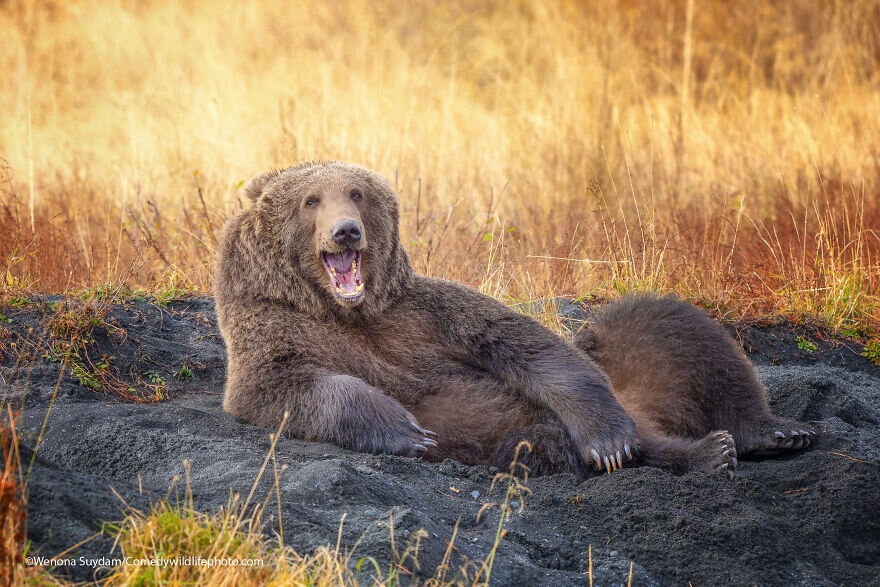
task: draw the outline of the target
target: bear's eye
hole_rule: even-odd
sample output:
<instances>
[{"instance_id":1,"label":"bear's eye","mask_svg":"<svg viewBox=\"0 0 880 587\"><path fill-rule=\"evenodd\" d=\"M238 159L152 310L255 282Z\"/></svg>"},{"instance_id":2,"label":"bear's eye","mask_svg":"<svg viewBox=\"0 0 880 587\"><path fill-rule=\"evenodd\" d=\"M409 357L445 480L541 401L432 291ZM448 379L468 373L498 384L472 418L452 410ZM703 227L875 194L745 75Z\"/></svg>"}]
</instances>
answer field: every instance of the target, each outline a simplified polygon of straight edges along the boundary
<instances>
[{"instance_id":1,"label":"bear's eye","mask_svg":"<svg viewBox=\"0 0 880 587\"><path fill-rule=\"evenodd\" d=\"M313 207L317 205L319 201L317 197L313 196L309 196L305 201L305 206L308 207Z\"/></svg>"},{"instance_id":2,"label":"bear's eye","mask_svg":"<svg viewBox=\"0 0 880 587\"><path fill-rule=\"evenodd\" d=\"M356 191L352 191L351 196L350 194L351 199L355 201L359 201L363 199L363 194L358 190L354 190Z\"/></svg>"}]
</instances>

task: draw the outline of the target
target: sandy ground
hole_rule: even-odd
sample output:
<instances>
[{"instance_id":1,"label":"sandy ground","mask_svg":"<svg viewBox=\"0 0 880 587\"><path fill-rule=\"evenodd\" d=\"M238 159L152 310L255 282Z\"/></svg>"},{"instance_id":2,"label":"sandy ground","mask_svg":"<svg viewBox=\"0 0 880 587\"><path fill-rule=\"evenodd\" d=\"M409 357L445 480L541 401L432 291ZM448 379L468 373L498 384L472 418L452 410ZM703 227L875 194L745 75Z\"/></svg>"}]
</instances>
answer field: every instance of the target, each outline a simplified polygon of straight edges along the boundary
<instances>
[{"instance_id":1,"label":"sandy ground","mask_svg":"<svg viewBox=\"0 0 880 587\"><path fill-rule=\"evenodd\" d=\"M678 477L653 468L632 468L580 482L566 475L531 478L523 510L509 519L492 578L496 584L588 584L588 546L592 546L595 584L625 584L633 562L633 585L742 584L788 585L877 584L880 580L880 370L847 346L821 339L813 352L799 349L794 338L804 333L786 325L742 326L734 329L758 368L776 414L815 422L824 435L807 451L778 458L741 461L735 479L696 473ZM111 487L133 507L144 508L167 493L173 476L183 474L183 460L190 461L195 508L208 512L226 504L231 490L247 494L269 448L269 432L238 422L221 411L225 356L211 299L201 297L160 307L141 300L113 307L109 320L126 331L123 337L96 326L91 356L112 355L111 365L122 381L157 372L167 383L168 401L150 404L126 403L86 388L65 372L28 487L31 549L51 557L95 533L103 521L121 520L124 507ZM398 547L420 527L428 532L419 556L420 570L407 563L416 576L430 576L441 559L457 519L461 521L453 563L486 558L499 520L494 510L477 522L479 507L501 495L487 492L495 470L448 461L435 465L413 459L352 453L330 445L282 439L276 447L280 462L288 465L280 484L284 540L302 552L335 541L344 514L343 545L349 548L361 539L352 560L371 555L386 564L392 557L388 523L392 518ZM24 405L22 456L29 461L58 375L59 364L42 359L35 361L25 395L22 376L15 385L14 355L8 351L0 368L0 390ZM4 308L8 343L33 338L50 312L46 299L21 308ZM112 538L100 536L67 556L111 556ZM576 322L589 310L566 302L560 313ZM94 568L66 567L64 572L80 580L94 579ZM173 378L185 361L196 377L184 383ZM261 499L271 489L269 477L259 487ZM268 519L268 531L278 530L277 515Z\"/></svg>"}]
</instances>

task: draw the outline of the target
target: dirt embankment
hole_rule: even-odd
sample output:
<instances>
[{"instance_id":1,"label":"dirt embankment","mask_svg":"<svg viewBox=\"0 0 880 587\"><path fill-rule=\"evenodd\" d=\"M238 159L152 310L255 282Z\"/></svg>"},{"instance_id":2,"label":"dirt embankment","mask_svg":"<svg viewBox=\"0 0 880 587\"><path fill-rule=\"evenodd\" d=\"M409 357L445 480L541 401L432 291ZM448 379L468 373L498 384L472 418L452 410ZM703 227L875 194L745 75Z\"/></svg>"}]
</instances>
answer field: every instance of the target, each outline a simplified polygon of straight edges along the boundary
<instances>
[{"instance_id":1,"label":"dirt embankment","mask_svg":"<svg viewBox=\"0 0 880 587\"><path fill-rule=\"evenodd\" d=\"M592 546L594 578L598 584L624 584L633 560L633 584L867 584L880 582L880 369L848 348L820 340L815 351L799 348L790 326L740 327L738 334L758 367L774 410L780 415L817 422L824 435L808 451L779 458L742 461L735 479L695 473L679 477L651 468L628 469L580 483L568 475L532 478L524 509L509 520L492 575L499 584L587 584L588 546ZM174 475L183 475L183 460L189 460L195 508L208 511L226 504L231 490L247 494L269 448L268 432L234 420L221 410L225 355L211 299L191 299L162 306L141 301L112 306L89 322L42 336L46 319L59 311L53 298L0 310L5 315L0 388L24 406L22 456L29 460L59 375L57 356L43 354L30 366L16 369L16 355L32 340L69 342L77 328L89 333L84 345L76 347L81 371L65 368L29 486L29 534L34 550L51 557L95 533L102 522L121 519L122 506L111 487L132 506L143 508L166 493ZM461 520L453 563L486 558L494 538L498 513L476 518L482 504L501 496L487 494L494 470L450 462L434 465L412 459L351 453L329 445L282 439L276 453L287 466L280 483L285 540L302 552L335 541L344 513L343 544L351 547L361 538L356 554L390 562L389 520L393 518L398 546L421 527L428 531L415 573L431 574L441 559L457 519ZM109 557L112 539L99 537L68 556ZM562 303L561 314L575 321L589 310ZM92 579L93 569L69 566L64 571L79 579ZM108 389L124 392L127 402L107 393Z\"/></svg>"}]
</instances>

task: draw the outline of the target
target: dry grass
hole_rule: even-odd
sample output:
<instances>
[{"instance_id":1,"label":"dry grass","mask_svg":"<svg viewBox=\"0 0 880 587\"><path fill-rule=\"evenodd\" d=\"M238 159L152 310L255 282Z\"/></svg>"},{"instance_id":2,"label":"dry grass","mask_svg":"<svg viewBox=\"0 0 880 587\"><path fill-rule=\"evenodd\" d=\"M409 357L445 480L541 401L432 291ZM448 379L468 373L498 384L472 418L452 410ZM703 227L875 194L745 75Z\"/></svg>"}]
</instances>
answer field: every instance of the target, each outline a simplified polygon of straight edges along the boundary
<instances>
[{"instance_id":1,"label":"dry grass","mask_svg":"<svg viewBox=\"0 0 880 587\"><path fill-rule=\"evenodd\" d=\"M270 449L247 497L233 493L226 507L210 515L195 510L189 479L190 465L184 460L186 476L183 499L168 499L180 479L174 478L166 496L145 512L132 508L117 494L128 513L119 525L105 524L104 530L116 536L113 552L107 554L102 584L110 586L174 585L247 586L280 585L309 586L350 585L394 586L410 580L420 568L418 558L421 542L429 535L423 530L412 532L402 549L395 541L393 515L388 524L393 560L385 566L372 557L357 557L358 543L346 548L342 543L343 516L336 544L323 546L304 556L285 543L283 525L279 523L273 539L269 539L265 519L274 513L276 503L279 521L281 517L280 476L288 466L277 467L275 447L283 423L271 438ZM496 552L506 533L504 526L512 514L521 513L527 493L528 468L518 463L519 452L532 449L527 442L521 442L508 472L496 474L489 489L490 494L498 487L504 491L500 501L486 503L479 512L478 519L491 509L497 511L498 519L495 539L487 558L481 562L462 558L455 568L452 563L458 524L448 542L444 557L430 577L419 582L429 587L489 585ZM22 500L12 500L14 510L7 511L4 475L0 496L0 508L6 514L2 536L16 538L3 544L0 553L7 566L0 568L9 574L9 584L68 585L39 567L26 567L18 544L22 541L26 516ZM270 469L274 476L274 483L260 502L259 482ZM12 479L12 497L18 495L15 488L26 481ZM75 546L54 558L72 557ZM8 436L2 435L5 456ZM518 499L518 507L511 506Z\"/></svg>"},{"instance_id":2,"label":"dry grass","mask_svg":"<svg viewBox=\"0 0 880 587\"><path fill-rule=\"evenodd\" d=\"M286 467L278 468L275 456L275 445L287 415L272 440L270 450L247 498L242 500L240 495L232 495L226 508L211 515L196 512L189 482L189 464L184 462L187 479L183 503L171 504L167 499L156 503L148 514L129 508L129 513L120 526L109 529L116 534L118 548L117 561L106 580L106 584L123 586L134 585L334 585L357 584L358 576L349 566L350 556L340 550L340 542L333 548L327 545L304 557L283 542L283 525L279 524L277 542L268 540L265 535L264 518L273 498L277 498L279 517L281 509L279 475ZM262 503L254 503L259 483L270 462L275 482ZM168 560L168 565L124 564L130 558L135 561ZM376 582L383 583L380 572Z\"/></svg>"},{"instance_id":3,"label":"dry grass","mask_svg":"<svg viewBox=\"0 0 880 587\"><path fill-rule=\"evenodd\" d=\"M110 530L117 534L118 558L131 557L138 560L162 559L179 562L165 566L116 565L106 580L107 585L280 585L365 585L392 586L413 578L415 570L420 569L418 558L421 541L428 538L427 532L420 530L411 534L402 551L395 542L393 517L388 521L389 535L394 560L385 568L372 557L357 557L357 545L343 549L341 542L343 519L336 545L321 547L304 556L284 544L283 524L279 524L274 540L267 540L264 520L276 499L281 519L279 477L286 467L278 468L275 453L276 431L270 450L247 498L233 494L227 507L212 515L196 512L189 483L189 464L184 462L187 477L184 503L171 504L167 499L159 502L146 514L132 509L121 525ZM491 510L497 511L498 518L495 539L486 559L482 562L463 559L456 569L451 564L458 528L449 539L444 557L431 577L420 582L428 587L489 585L496 552L506 533L504 526L511 516L522 511L527 494L528 468L518 462L520 451L531 451L531 446L525 441L520 443L508 471L495 476L489 489L490 494L498 487L504 491L500 501L485 503L476 519ZM254 504L260 479L269 467L274 474L274 484L261 504ZM203 560L248 562L237 566L214 564L181 564L179 557L194 557Z\"/></svg>"},{"instance_id":4,"label":"dry grass","mask_svg":"<svg viewBox=\"0 0 880 587\"><path fill-rule=\"evenodd\" d=\"M775 312L816 315L835 326L877 322L880 165L874 144L880 143L880 4L875 0L803 0L782 3L667 0L658 2L457 2L442 6L426 1L387 4L357 0L288 4L87 2L55 3L12 0L0 6L0 63L9 82L0 93L0 155L8 162L0 205L0 255L9 268L4 287L54 292L114 282L150 288L172 269L191 283L208 290L219 226L242 205L237 187L258 170L313 158L336 158L362 163L390 177L403 196L403 236L419 270L464 281L502 298L651 289L673 290L736 315Z\"/></svg>"},{"instance_id":5,"label":"dry grass","mask_svg":"<svg viewBox=\"0 0 880 587\"><path fill-rule=\"evenodd\" d=\"M264 537L261 526L252 518L244 518L228 511L210 515L201 514L187 506L173 506L162 501L149 513L134 512L128 516L120 529L120 557L131 557L135 560L164 559L175 562L169 566L117 565L108 578L106 585L315 585L355 584L355 574L346 566L345 556L327 545L304 557L290 548L279 548ZM239 566L231 566L220 561L237 561ZM214 562L196 564L197 560Z\"/></svg>"},{"instance_id":6,"label":"dry grass","mask_svg":"<svg viewBox=\"0 0 880 587\"><path fill-rule=\"evenodd\" d=\"M9 586L25 585L38 586L60 585L60 582L53 577L41 566L25 566L27 521L27 476L21 461L16 426L17 415L5 401L0 401L0 462L0 542L0 585Z\"/></svg>"},{"instance_id":7,"label":"dry grass","mask_svg":"<svg viewBox=\"0 0 880 587\"><path fill-rule=\"evenodd\" d=\"M7 585L16 580L23 566L24 558L21 546L24 542L27 522L26 504L21 491L23 484L20 474L21 470L13 416L11 411L0 419L0 454L3 466L0 472L0 531L0 584Z\"/></svg>"}]
</instances>

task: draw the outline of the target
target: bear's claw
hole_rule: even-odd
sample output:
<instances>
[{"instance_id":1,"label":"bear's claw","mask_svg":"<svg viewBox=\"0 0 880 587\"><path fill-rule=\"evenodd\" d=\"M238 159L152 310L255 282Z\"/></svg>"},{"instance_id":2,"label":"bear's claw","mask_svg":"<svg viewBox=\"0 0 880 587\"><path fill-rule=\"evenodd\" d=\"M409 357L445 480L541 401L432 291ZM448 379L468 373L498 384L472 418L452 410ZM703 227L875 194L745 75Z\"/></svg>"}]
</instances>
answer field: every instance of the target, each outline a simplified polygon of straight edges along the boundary
<instances>
[{"instance_id":1,"label":"bear's claw","mask_svg":"<svg viewBox=\"0 0 880 587\"><path fill-rule=\"evenodd\" d=\"M759 455L770 455L785 451L805 449L813 443L817 436L817 432L809 426L797 421L774 417L758 424L752 428L741 433L742 439L741 444L743 453L753 453Z\"/></svg>"},{"instance_id":2,"label":"bear's claw","mask_svg":"<svg viewBox=\"0 0 880 587\"><path fill-rule=\"evenodd\" d=\"M810 445L813 439L816 435L816 431L799 429L800 430L790 430L788 437L783 431L777 431L773 434L778 440L779 448L795 450L806 448Z\"/></svg>"},{"instance_id":3,"label":"bear's claw","mask_svg":"<svg viewBox=\"0 0 880 587\"><path fill-rule=\"evenodd\" d=\"M430 430L423 428L414 421L410 420L411 425L422 437L418 443L414 443L414 450L420 454L425 452L430 448L438 448L437 434Z\"/></svg>"},{"instance_id":4,"label":"bear's claw","mask_svg":"<svg viewBox=\"0 0 880 587\"><path fill-rule=\"evenodd\" d=\"M590 448L590 455L594 462L594 470L601 471L604 469L608 474L619 469L623 468L624 459L620 449L610 452L606 455L602 455L594 448ZM624 444L623 449L628 461L633 459L632 452L629 444Z\"/></svg>"},{"instance_id":5,"label":"bear's claw","mask_svg":"<svg viewBox=\"0 0 880 587\"><path fill-rule=\"evenodd\" d=\"M693 454L693 470L701 470L706 472L725 473L732 479L737 466L737 452L732 435L726 431L722 430L711 433L698 442L698 446Z\"/></svg>"}]
</instances>

